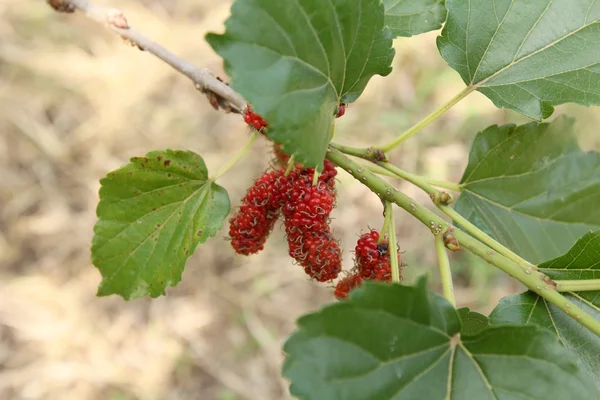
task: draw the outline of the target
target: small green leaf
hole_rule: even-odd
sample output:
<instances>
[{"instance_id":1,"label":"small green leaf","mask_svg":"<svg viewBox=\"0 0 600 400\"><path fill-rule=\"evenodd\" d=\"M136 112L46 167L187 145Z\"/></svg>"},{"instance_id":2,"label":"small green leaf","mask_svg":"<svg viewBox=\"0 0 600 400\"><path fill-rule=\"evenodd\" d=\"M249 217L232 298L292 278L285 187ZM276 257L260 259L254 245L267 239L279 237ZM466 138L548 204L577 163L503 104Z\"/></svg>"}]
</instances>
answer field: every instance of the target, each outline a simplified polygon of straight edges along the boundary
<instances>
[{"instance_id":1,"label":"small green leaf","mask_svg":"<svg viewBox=\"0 0 600 400\"><path fill-rule=\"evenodd\" d=\"M600 388L600 338L552 304L531 291L522 294L510 296L503 298L493 312L490 317L493 324L509 323L532 324L542 326L555 334L564 346L574 351L579 357L579 366L593 378L596 383ZM600 232L589 233L580 239L565 255L539 265L540 271L557 280L575 280L600 279ZM564 293L565 297L600 321L600 291L586 291L584 292Z\"/></svg>"},{"instance_id":2,"label":"small green leaf","mask_svg":"<svg viewBox=\"0 0 600 400\"><path fill-rule=\"evenodd\" d=\"M465 83L474 86L493 101L496 106L512 109L537 120L549 117L553 112L553 106L569 102L585 105L600 105L600 4L595 0L495 0L482 1L462 0L447 0L448 18L438 42L438 47L442 56L452 68L459 72Z\"/></svg>"},{"instance_id":3,"label":"small green leaf","mask_svg":"<svg viewBox=\"0 0 600 400\"><path fill-rule=\"evenodd\" d=\"M464 191L455 204L456 211L498 241L529 261L539 263L562 255L586 232L600 229L600 213L596 212L600 203L600 155L595 152L583 152L578 146L573 130L573 120L561 118L549 124L532 123L517 127L511 125L493 126L478 134L471 149L468 165L461 182Z\"/></svg>"},{"instance_id":4,"label":"small green leaf","mask_svg":"<svg viewBox=\"0 0 600 400\"><path fill-rule=\"evenodd\" d=\"M385 12L385 23L391 30L394 37L404 36L408 37L433 30L440 29L446 17L446 9L444 5L444 0L384 0Z\"/></svg>"},{"instance_id":5,"label":"small green leaf","mask_svg":"<svg viewBox=\"0 0 600 400\"><path fill-rule=\"evenodd\" d=\"M384 26L384 10L381 0L306 0L284 1L262 0L236 0L231 10L231 17L227 20L225 35L207 34L206 40L224 60L226 69L232 80L231 85L252 104L254 110L270 124L266 135L284 146L285 151L296 156L295 160L311 167L321 165L331 136L334 118L339 102L350 103L357 99L372 76L389 74L393 57L391 33Z\"/></svg>"},{"instance_id":6,"label":"small green leaf","mask_svg":"<svg viewBox=\"0 0 600 400\"><path fill-rule=\"evenodd\" d=\"M560 345L553 335L536 326L490 326L478 328L474 334L462 333L459 338L460 325L459 314L445 301L428 294L423 279L414 287L398 285L367 284L351 293L349 300L326 307L320 311L303 317L298 321L299 328L285 344L286 360L283 373L291 382L291 393L301 399L317 400L342 399L406 399L451 400L492 399L513 400L532 399L595 399L598 394L591 380L580 371L576 364L576 358Z\"/></svg>"},{"instance_id":7,"label":"small green leaf","mask_svg":"<svg viewBox=\"0 0 600 400\"><path fill-rule=\"evenodd\" d=\"M229 211L230 205L227 193L223 188L209 181L206 167L202 158L193 152L167 150L150 152L144 157L132 158L129 164L109 174L101 180L100 201L97 209L98 221L94 229L95 234L92 247L93 264L100 270L103 278L98 290L99 297L117 293L126 299L148 295L155 297L165 293L167 285L175 286L180 280L186 261L193 253L199 243L203 243L218 232Z\"/></svg>"}]
</instances>

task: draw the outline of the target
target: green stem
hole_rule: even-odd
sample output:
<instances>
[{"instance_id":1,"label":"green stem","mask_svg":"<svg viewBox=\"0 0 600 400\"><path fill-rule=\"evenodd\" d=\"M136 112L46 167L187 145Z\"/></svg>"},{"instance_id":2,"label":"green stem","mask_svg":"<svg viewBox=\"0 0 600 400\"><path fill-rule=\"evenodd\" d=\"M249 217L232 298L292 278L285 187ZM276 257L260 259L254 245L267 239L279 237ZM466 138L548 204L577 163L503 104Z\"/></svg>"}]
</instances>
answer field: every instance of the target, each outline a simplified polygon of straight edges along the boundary
<instances>
[{"instance_id":1,"label":"green stem","mask_svg":"<svg viewBox=\"0 0 600 400\"><path fill-rule=\"evenodd\" d=\"M400 283L400 272L398 260L398 253L396 231L395 226L395 222L393 214L393 204L389 202L385 202L385 214L389 221L387 229L388 229L388 248L389 248L392 278L392 282L396 283Z\"/></svg>"},{"instance_id":2,"label":"green stem","mask_svg":"<svg viewBox=\"0 0 600 400\"><path fill-rule=\"evenodd\" d=\"M443 289L444 297L456 308L456 304L452 279L452 272L451 272L449 260L443 237L443 232L435 236L435 247L439 262L440 274Z\"/></svg>"},{"instance_id":3,"label":"green stem","mask_svg":"<svg viewBox=\"0 0 600 400\"><path fill-rule=\"evenodd\" d=\"M284 175L287 177L291 172L295 165L295 156L293 155L291 155L288 161L288 164Z\"/></svg>"},{"instance_id":4,"label":"green stem","mask_svg":"<svg viewBox=\"0 0 600 400\"><path fill-rule=\"evenodd\" d=\"M482 242L509 259L527 268L537 269L537 267L521 257L495 240L477 227L449 206L439 205L438 208L465 230Z\"/></svg>"},{"instance_id":5,"label":"green stem","mask_svg":"<svg viewBox=\"0 0 600 400\"><path fill-rule=\"evenodd\" d=\"M389 237L388 232L390 221L392 215L393 214L388 212L388 203L386 203L384 207L384 220L383 225L380 232L380 236L378 242L378 244L382 242L385 238L386 236Z\"/></svg>"},{"instance_id":6,"label":"green stem","mask_svg":"<svg viewBox=\"0 0 600 400\"><path fill-rule=\"evenodd\" d=\"M589 280L556 280L554 281L559 292L584 291L600 291L600 279L591 279Z\"/></svg>"},{"instance_id":7,"label":"green stem","mask_svg":"<svg viewBox=\"0 0 600 400\"><path fill-rule=\"evenodd\" d=\"M213 182L220 178L224 174L239 161L243 158L250 149L260 134L258 131L254 131L242 149L240 149L236 155L235 155L222 167L211 177L208 179Z\"/></svg>"},{"instance_id":8,"label":"green stem","mask_svg":"<svg viewBox=\"0 0 600 400\"><path fill-rule=\"evenodd\" d=\"M316 186L318 183L318 179L321 173L318 169L315 168L313 173L312 186Z\"/></svg>"},{"instance_id":9,"label":"green stem","mask_svg":"<svg viewBox=\"0 0 600 400\"><path fill-rule=\"evenodd\" d=\"M472 236L460 230L456 229L453 234L462 247L495 266L522 283L531 290L556 306L596 334L600 337L600 323L572 302L568 300L557 291L551 279L539 271L525 265L521 265L487 246ZM450 227L447 222L440 217L395 188L387 182L371 172L366 170L337 150L330 148L327 154L327 158L337 165L345 170L378 195L385 201L393 202L405 210L431 229L434 234L438 235Z\"/></svg>"},{"instance_id":10,"label":"green stem","mask_svg":"<svg viewBox=\"0 0 600 400\"><path fill-rule=\"evenodd\" d=\"M457 192L461 192L462 188L460 184L458 183L439 180L433 179L426 177L413 175L414 177L419 179L424 182L427 183L432 186L438 187Z\"/></svg>"},{"instance_id":11,"label":"green stem","mask_svg":"<svg viewBox=\"0 0 600 400\"><path fill-rule=\"evenodd\" d=\"M424 180L420 177L407 172L389 163L380 164L382 168L392 173L398 177L407 181L413 184L429 194L435 204L436 202L436 198L439 202L439 191L430 185Z\"/></svg>"},{"instance_id":12,"label":"green stem","mask_svg":"<svg viewBox=\"0 0 600 400\"><path fill-rule=\"evenodd\" d=\"M426 192L432 199L437 207L465 230L487 245L508 258L528 268L536 268L535 266L513 252L509 249L502 245L482 231L452 208L440 202L440 192L429 184L427 180L422 177L411 174L389 163L380 164L384 169L393 173L399 177L407 181L412 183Z\"/></svg>"},{"instance_id":13,"label":"green stem","mask_svg":"<svg viewBox=\"0 0 600 400\"><path fill-rule=\"evenodd\" d=\"M357 148L343 145L335 143L330 143L331 147L335 148L343 153L348 155L365 159L369 160L369 150L371 149L365 148Z\"/></svg>"},{"instance_id":14,"label":"green stem","mask_svg":"<svg viewBox=\"0 0 600 400\"><path fill-rule=\"evenodd\" d=\"M445 104L426 117L418 123L404 132L393 141L379 148L385 152L388 152L396 148L403 142L437 119L442 115L476 89L474 86L468 86Z\"/></svg>"},{"instance_id":15,"label":"green stem","mask_svg":"<svg viewBox=\"0 0 600 400\"><path fill-rule=\"evenodd\" d=\"M419 188L421 183L429 187L438 187L458 192L462 191L461 185L457 183L433 179L422 176L414 175L402 170L403 175L400 175L389 170L380 165L393 165L388 163L382 163L380 164L360 164L365 168L376 174L390 177L401 178L414 183ZM409 176L411 179L407 179ZM415 183L419 181L419 184Z\"/></svg>"},{"instance_id":16,"label":"green stem","mask_svg":"<svg viewBox=\"0 0 600 400\"><path fill-rule=\"evenodd\" d=\"M399 177L395 174L378 165L374 164L360 164L361 166L362 167L367 169L376 174L395 178Z\"/></svg>"}]
</instances>

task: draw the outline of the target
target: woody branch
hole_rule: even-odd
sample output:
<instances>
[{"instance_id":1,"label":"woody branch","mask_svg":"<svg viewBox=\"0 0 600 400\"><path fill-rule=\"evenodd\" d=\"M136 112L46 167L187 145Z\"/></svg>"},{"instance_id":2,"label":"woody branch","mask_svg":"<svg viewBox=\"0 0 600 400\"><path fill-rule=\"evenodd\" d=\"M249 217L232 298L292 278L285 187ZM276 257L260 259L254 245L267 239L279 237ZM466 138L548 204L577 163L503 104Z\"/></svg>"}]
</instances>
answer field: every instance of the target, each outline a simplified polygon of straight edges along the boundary
<instances>
[{"instance_id":1,"label":"woody branch","mask_svg":"<svg viewBox=\"0 0 600 400\"><path fill-rule=\"evenodd\" d=\"M196 67L149 38L130 26L125 16L120 10L113 8L106 8L95 4L87 0L46 0L49 5L57 11L70 13L78 10L84 13L87 17L119 35L127 42L136 46L141 50L148 52L169 65L175 70L189 78L194 84L196 88L207 96L210 102L216 109L221 108L228 112L241 113L247 105L243 97L205 68Z\"/></svg>"}]
</instances>

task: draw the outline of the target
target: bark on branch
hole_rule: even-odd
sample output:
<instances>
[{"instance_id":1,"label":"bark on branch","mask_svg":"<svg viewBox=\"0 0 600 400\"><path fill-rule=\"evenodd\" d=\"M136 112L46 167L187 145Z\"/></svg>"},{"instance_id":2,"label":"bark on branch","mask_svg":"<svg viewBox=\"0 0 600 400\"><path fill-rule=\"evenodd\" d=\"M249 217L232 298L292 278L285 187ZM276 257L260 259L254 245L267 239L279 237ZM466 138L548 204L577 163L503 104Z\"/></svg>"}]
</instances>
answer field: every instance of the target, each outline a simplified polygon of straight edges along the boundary
<instances>
[{"instance_id":1,"label":"bark on branch","mask_svg":"<svg viewBox=\"0 0 600 400\"><path fill-rule=\"evenodd\" d=\"M191 80L197 89L207 96L212 106L216 109L221 108L228 112L242 113L246 106L246 102L243 97L205 68L200 68L193 65L142 34L142 33L129 26L126 18L120 10L112 8L108 9L97 5L87 0L47 0L48 4L57 11L70 13L77 10L82 12L89 18L121 36L127 42L155 56Z\"/></svg>"}]
</instances>

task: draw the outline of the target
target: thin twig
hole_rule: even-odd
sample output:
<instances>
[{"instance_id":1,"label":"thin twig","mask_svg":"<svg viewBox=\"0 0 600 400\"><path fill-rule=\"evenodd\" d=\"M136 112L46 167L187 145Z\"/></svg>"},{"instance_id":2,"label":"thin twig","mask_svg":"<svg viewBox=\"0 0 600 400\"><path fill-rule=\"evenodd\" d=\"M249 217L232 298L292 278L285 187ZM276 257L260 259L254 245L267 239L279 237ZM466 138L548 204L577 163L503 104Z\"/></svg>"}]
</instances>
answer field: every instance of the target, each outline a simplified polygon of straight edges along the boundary
<instances>
[{"instance_id":1,"label":"thin twig","mask_svg":"<svg viewBox=\"0 0 600 400\"><path fill-rule=\"evenodd\" d=\"M135 29L129 26L128 21L120 10L112 8L104 8L86 0L47 0L48 4L58 12L71 12L78 10L82 12L89 18L121 36L127 42L155 56L192 81L197 89L208 97L210 103L216 109L221 108L228 112L242 113L246 106L246 102L243 97L222 81L211 73L208 69L196 67L147 37Z\"/></svg>"}]
</instances>

